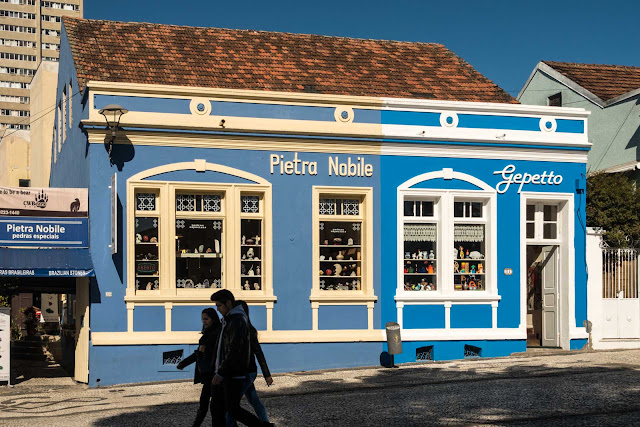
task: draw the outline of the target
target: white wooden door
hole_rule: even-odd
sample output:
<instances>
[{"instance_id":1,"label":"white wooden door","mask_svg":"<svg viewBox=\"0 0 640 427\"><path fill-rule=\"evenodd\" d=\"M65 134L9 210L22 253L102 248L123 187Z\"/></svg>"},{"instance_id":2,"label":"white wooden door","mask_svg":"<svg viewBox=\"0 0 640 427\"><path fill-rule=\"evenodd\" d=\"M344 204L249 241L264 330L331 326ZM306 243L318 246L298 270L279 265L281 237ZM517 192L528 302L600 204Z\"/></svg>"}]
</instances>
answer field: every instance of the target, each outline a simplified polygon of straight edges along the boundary
<instances>
[{"instance_id":1,"label":"white wooden door","mask_svg":"<svg viewBox=\"0 0 640 427\"><path fill-rule=\"evenodd\" d=\"M545 246L542 250L542 342L542 346L555 347L559 346L558 325L558 253L557 246Z\"/></svg>"},{"instance_id":2,"label":"white wooden door","mask_svg":"<svg viewBox=\"0 0 640 427\"><path fill-rule=\"evenodd\" d=\"M74 379L79 382L88 383L89 368L89 327L90 323L89 315L90 311L89 306L89 278L76 279L76 307L75 360Z\"/></svg>"}]
</instances>

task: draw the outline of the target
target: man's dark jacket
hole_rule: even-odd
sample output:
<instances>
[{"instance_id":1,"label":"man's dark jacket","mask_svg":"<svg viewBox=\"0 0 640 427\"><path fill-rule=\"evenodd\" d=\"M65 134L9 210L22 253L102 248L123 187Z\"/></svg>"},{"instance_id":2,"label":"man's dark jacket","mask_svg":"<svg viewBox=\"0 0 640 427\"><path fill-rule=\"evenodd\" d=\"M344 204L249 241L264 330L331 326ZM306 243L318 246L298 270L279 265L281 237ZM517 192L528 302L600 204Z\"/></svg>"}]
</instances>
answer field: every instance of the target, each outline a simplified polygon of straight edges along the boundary
<instances>
[{"instance_id":1,"label":"man's dark jacket","mask_svg":"<svg viewBox=\"0 0 640 427\"><path fill-rule=\"evenodd\" d=\"M253 356L250 343L250 338L248 318L241 306L235 306L225 317L223 321L223 325L220 348L218 353L220 358L218 366L217 374L225 378L242 377L247 375L251 371L250 366Z\"/></svg>"}]
</instances>

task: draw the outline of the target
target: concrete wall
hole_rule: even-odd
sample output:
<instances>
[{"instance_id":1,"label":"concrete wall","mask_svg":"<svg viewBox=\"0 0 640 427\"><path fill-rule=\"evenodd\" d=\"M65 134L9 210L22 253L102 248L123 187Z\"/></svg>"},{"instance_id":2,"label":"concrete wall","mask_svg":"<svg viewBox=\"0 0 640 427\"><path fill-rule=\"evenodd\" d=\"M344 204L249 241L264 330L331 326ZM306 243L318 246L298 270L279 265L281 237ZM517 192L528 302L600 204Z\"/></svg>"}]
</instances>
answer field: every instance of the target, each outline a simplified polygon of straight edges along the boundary
<instances>
[{"instance_id":1,"label":"concrete wall","mask_svg":"<svg viewBox=\"0 0 640 427\"><path fill-rule=\"evenodd\" d=\"M29 137L29 131L2 129L0 132L0 186L6 186L19 187L19 179L31 179L32 168L30 166L30 158L31 147Z\"/></svg>"},{"instance_id":2,"label":"concrete wall","mask_svg":"<svg viewBox=\"0 0 640 427\"><path fill-rule=\"evenodd\" d=\"M42 61L31 83L31 102L30 106L31 116L31 132L32 152L31 156L32 172L32 187L48 187L51 163L53 132L55 113L58 68L58 63L54 62Z\"/></svg>"}]
</instances>

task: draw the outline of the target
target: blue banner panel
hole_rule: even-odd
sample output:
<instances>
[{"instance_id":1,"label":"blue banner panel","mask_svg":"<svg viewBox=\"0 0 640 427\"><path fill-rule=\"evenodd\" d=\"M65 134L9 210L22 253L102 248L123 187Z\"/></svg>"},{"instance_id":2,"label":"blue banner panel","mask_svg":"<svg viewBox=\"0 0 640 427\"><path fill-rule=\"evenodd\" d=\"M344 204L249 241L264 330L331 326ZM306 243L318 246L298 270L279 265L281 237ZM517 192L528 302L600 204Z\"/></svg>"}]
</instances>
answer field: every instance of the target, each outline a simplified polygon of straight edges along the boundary
<instances>
[{"instance_id":1,"label":"blue banner panel","mask_svg":"<svg viewBox=\"0 0 640 427\"><path fill-rule=\"evenodd\" d=\"M78 249L72 248L68 249L48 248L41 249L29 248L0 248L0 277L89 277L95 275L89 249Z\"/></svg>"},{"instance_id":2,"label":"blue banner panel","mask_svg":"<svg viewBox=\"0 0 640 427\"><path fill-rule=\"evenodd\" d=\"M54 247L83 248L88 247L88 218L72 218L20 217L12 217L0 216L0 247Z\"/></svg>"}]
</instances>

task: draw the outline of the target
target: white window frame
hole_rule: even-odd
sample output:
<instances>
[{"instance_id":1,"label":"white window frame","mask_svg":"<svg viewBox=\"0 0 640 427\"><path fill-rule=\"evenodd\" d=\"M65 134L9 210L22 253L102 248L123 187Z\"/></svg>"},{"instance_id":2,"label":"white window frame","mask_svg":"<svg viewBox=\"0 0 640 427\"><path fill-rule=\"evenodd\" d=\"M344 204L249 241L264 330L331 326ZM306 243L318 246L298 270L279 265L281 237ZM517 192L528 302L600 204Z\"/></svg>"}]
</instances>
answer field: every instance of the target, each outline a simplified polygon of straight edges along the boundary
<instances>
[{"instance_id":1,"label":"white window frame","mask_svg":"<svg viewBox=\"0 0 640 427\"><path fill-rule=\"evenodd\" d=\"M410 179L398 187L397 214L397 261L396 265L397 279L396 299L400 315L404 303L445 303L445 306L453 302L480 303L496 303L500 298L498 289L497 252L497 193L495 189L477 178L448 168L441 171L429 172ZM433 291L404 291L404 203L405 199L413 200L417 199L438 200L434 207L434 215L437 219L437 250L436 259L437 289ZM452 252L454 241L454 224L466 223L485 223L485 290L463 291L454 289L454 280L453 265L455 258ZM468 182L480 188L480 190L454 190L413 188L416 184L438 178L448 180L456 179ZM454 218L454 201L483 201L483 221L478 218ZM422 219L431 222L429 218Z\"/></svg>"},{"instance_id":2,"label":"white window frame","mask_svg":"<svg viewBox=\"0 0 640 427\"><path fill-rule=\"evenodd\" d=\"M127 250L127 288L125 300L132 308L134 303L206 303L216 288L177 288L175 280L176 259L175 250L176 193L213 193L224 194L220 213L189 212L188 217L193 218L211 219L214 215L224 220L221 252L223 256L223 288L232 291L237 298L252 303L266 303L269 325L274 302L277 298L273 294L272 267L272 195L271 184L259 177L240 170L196 160L197 161L162 166L141 172L127 180L127 230L126 234ZM135 193L157 191L156 212L159 218L159 290L137 290L135 284L135 215L144 216L153 211L136 211ZM241 235L240 220L248 214L240 212L240 196L245 193L261 195L260 214L251 214L263 220L262 273L262 285L260 290L243 290L241 285L240 268L240 254ZM158 174L187 169L210 170L238 176L258 183L256 184L238 184L160 181L144 179Z\"/></svg>"},{"instance_id":3,"label":"white window frame","mask_svg":"<svg viewBox=\"0 0 640 427\"><path fill-rule=\"evenodd\" d=\"M525 232L524 236L528 245L560 245L562 242L562 236L564 232L562 228L564 225L562 220L561 222L563 205L564 201L546 200L529 200L525 206L525 220L527 223L531 221L526 220L526 210L529 205L535 206L534 223L534 238L526 238L526 224L525 227ZM556 239L544 239L544 206L554 206L557 208L556 227Z\"/></svg>"}]
</instances>

